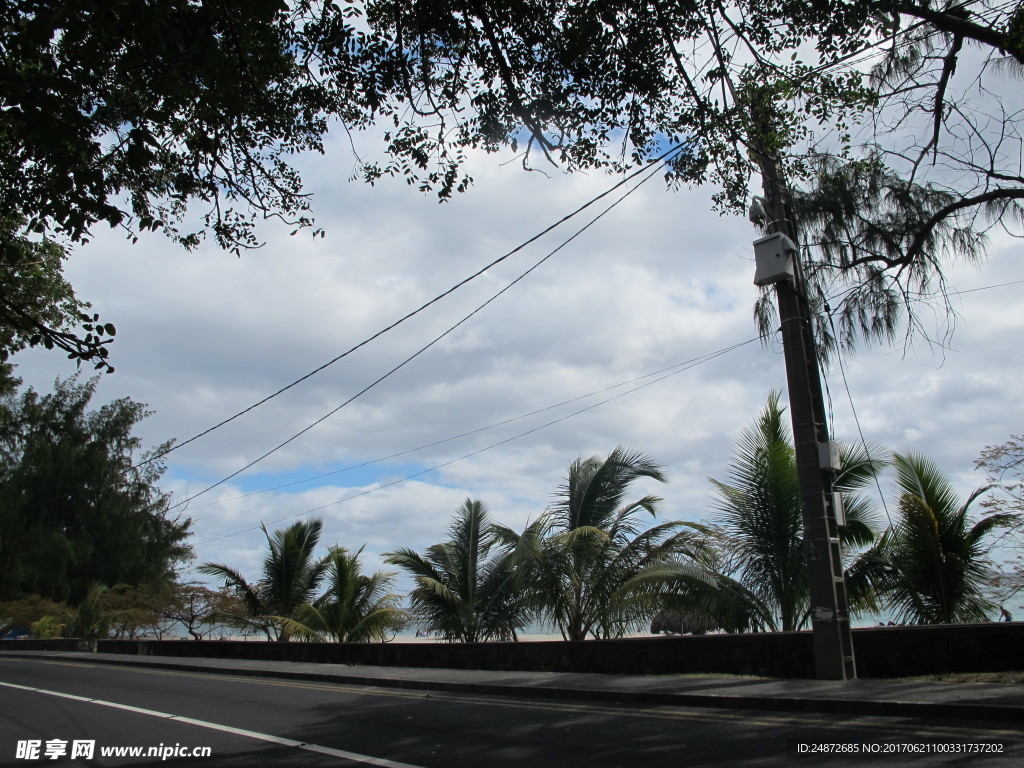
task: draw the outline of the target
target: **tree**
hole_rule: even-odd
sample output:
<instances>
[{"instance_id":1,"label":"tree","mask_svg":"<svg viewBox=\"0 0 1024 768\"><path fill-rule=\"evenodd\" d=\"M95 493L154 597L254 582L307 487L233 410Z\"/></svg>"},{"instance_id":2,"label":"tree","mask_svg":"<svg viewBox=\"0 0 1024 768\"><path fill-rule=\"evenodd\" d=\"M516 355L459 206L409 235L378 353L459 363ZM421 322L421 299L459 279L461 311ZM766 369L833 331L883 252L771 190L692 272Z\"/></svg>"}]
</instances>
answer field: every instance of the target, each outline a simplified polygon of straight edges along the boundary
<instances>
[{"instance_id":1,"label":"tree","mask_svg":"<svg viewBox=\"0 0 1024 768\"><path fill-rule=\"evenodd\" d=\"M11 633L25 633L37 622L47 616L58 615L67 611L68 606L53 601L36 595L29 595L20 599L0 604L0 636L5 636Z\"/></svg>"},{"instance_id":2,"label":"tree","mask_svg":"<svg viewBox=\"0 0 1024 768\"><path fill-rule=\"evenodd\" d=\"M218 244L235 252L260 245L254 227L260 219L277 218L295 230L312 225L307 196L289 158L299 152L321 151L328 113L347 120L349 100L341 87L331 93L321 86L308 58L304 29L318 22L318 2L289 3L282 0L231 0L214 4L192 0L128 0L124 2L17 0L0 8L0 84L4 106L0 113L0 242L0 251L11 264L11 253L37 247L42 236L68 246L87 241L98 223L120 228L133 238L143 231L160 231L190 249L210 233ZM32 312L39 294L21 282L32 278L14 273L0 295L4 313L29 324L48 346L69 343L80 357L102 363L104 348L80 333L69 339L63 317ZM61 288L56 280L47 291Z\"/></svg>"},{"instance_id":3,"label":"tree","mask_svg":"<svg viewBox=\"0 0 1024 768\"><path fill-rule=\"evenodd\" d=\"M56 383L54 393L41 396L30 387L19 396L8 367L0 376L0 528L0 594L9 600L33 593L58 602L80 603L91 590L93 584L159 587L173 582L176 568L192 554L186 543L191 520L170 515L169 497L156 486L165 468L160 462L138 465L141 442L131 431L148 413L145 406L124 398L90 411L97 380L81 382L76 377Z\"/></svg>"},{"instance_id":4,"label":"tree","mask_svg":"<svg viewBox=\"0 0 1024 768\"><path fill-rule=\"evenodd\" d=\"M688 182L712 181L723 188L722 204L741 207L746 197L745 181L751 166L740 143L750 129L749 118L738 109L730 77L741 65L733 64L722 48L752 35L749 25L767 25L769 9L748 2L737 5L739 25L715 2L691 4L613 2L576 2L474 3L461 7L392 0L367 4L366 61L377 65L374 79L364 85L364 103L395 126L387 135L390 164L365 166L371 180L385 173L401 174L448 195L467 181L459 172L467 149L523 148L526 166L538 152L542 162L560 163L569 170L599 168L617 171L658 157L675 144L680 148L668 165L671 179ZM791 87L800 102L786 113L795 116L779 129L799 134L797 111L811 103L817 118L825 122L858 96L857 81L823 71L806 88ZM311 43L327 74L346 75L353 65L346 44L351 35L336 7L334 24L320 27L321 36ZM790 36L766 35L761 28L755 48L766 55L789 53L800 41ZM772 71L771 82L794 78L810 69L799 61ZM706 41L707 59L686 47Z\"/></svg>"},{"instance_id":5,"label":"tree","mask_svg":"<svg viewBox=\"0 0 1024 768\"><path fill-rule=\"evenodd\" d=\"M803 628L809 619L809 593L800 496L794 447L785 421L779 393L773 392L757 421L740 435L727 482L713 480L719 537L724 554L719 566L723 574L741 587L732 592L744 598L751 596L754 602L749 613L754 627L777 631L793 631ZM865 451L841 450L841 468L836 479L836 489L843 494L846 522L840 529L840 538L847 547L871 544L875 538L871 508L856 492L868 483L885 460L885 452L876 448L869 457ZM865 604L871 599L868 590L851 590L851 598L859 596ZM852 559L848 559L847 568L853 567Z\"/></svg>"},{"instance_id":6,"label":"tree","mask_svg":"<svg viewBox=\"0 0 1024 768\"><path fill-rule=\"evenodd\" d=\"M647 568L683 554L692 554L700 548L699 537L693 526L676 520L646 527L639 518L645 511L655 518L661 499L651 494L631 502L625 499L633 483L644 478L666 482L662 468L647 456L619 447L605 457L579 458L570 465L565 482L559 489L556 500L543 516L518 537L505 530L502 537L520 551L519 559L527 564L526 579L536 613L559 629L566 640L619 637L650 620L659 607L638 598L630 589L630 581Z\"/></svg>"},{"instance_id":7,"label":"tree","mask_svg":"<svg viewBox=\"0 0 1024 768\"><path fill-rule=\"evenodd\" d=\"M884 4L854 3L851 8L881 35L890 27L885 53L873 69L865 71L877 96L877 107L864 116L863 145L853 157L842 158L828 153L811 157L811 176L794 195L792 211L813 251L805 274L811 285L808 294L830 316L818 324L817 333L828 351L838 345L851 348L859 338L895 339L901 320L906 322L906 334L930 335L918 317L917 304L936 303L945 324L940 333L952 335L957 314L947 297L947 270L952 263L982 264L987 251L989 231L997 228L1019 237L1024 219L1024 176L1014 156L1020 143L1019 113L1011 106L1022 64L1019 34L1024 15L1018 5L906 3L893 3L887 15ZM813 18L803 29L823 28L818 3L802 10ZM763 305L759 309L762 330L771 314ZM851 43L851 29L841 30L847 44ZM821 300L831 294L843 300ZM838 328L829 319L834 312Z\"/></svg>"},{"instance_id":8,"label":"tree","mask_svg":"<svg viewBox=\"0 0 1024 768\"><path fill-rule=\"evenodd\" d=\"M328 582L326 592L314 601L299 609L296 615L297 632L319 639L327 638L337 642L369 642L386 640L406 618L405 612L399 609L400 597L390 592L396 573L378 571L369 576L362 574L360 559L361 549L353 553L342 547L333 547L328 554L326 576Z\"/></svg>"},{"instance_id":9,"label":"tree","mask_svg":"<svg viewBox=\"0 0 1024 768\"><path fill-rule=\"evenodd\" d=\"M108 637L115 615L108 609L107 600L110 589L107 585L99 582L94 582L82 601L73 609L60 618L64 624L64 636L94 640Z\"/></svg>"},{"instance_id":10,"label":"tree","mask_svg":"<svg viewBox=\"0 0 1024 768\"><path fill-rule=\"evenodd\" d=\"M988 489L977 489L965 502L960 499L949 481L929 459L914 452L893 457L899 498L899 520L877 546L884 563L884 574L877 579L889 609L895 611L895 621L925 624L982 621L990 619L995 607L983 595L992 574L992 565L988 558L990 544L987 540L992 532L1013 522L1013 516L1003 513L991 514L974 523L969 514L971 504Z\"/></svg>"},{"instance_id":11,"label":"tree","mask_svg":"<svg viewBox=\"0 0 1024 768\"><path fill-rule=\"evenodd\" d=\"M208 234L233 251L259 245L255 224L261 218L281 218L297 229L311 225L308 201L290 156L322 149L323 135L335 119L347 132L385 124L383 159L360 160L362 177L372 182L389 173L447 198L472 182L462 167L469 151L512 149L528 168L624 170L662 157L670 183L714 184L720 211L744 212L761 154L780 152L784 173L797 190L791 211L807 227L807 245L820 247L807 273L831 300L840 341L893 336L900 309L916 329L916 303L942 288L948 259L982 255L984 230L1019 218L1024 185L1014 149L1022 139L1010 105L1013 85L998 80L1024 61L1024 13L1018 4L936 4L928 0L822 0L818 2L634 2L630 0L475 2L458 6L425 0L202 2L195 0L129 0L112 5L88 0L18 0L0 10L0 73L5 107L0 116L0 221L26 222L12 237L52 236L71 244L84 241L99 222L130 231L160 230L190 248ZM751 118L756 103L772 105L770 122ZM822 224L821 212L828 207L843 218L835 227ZM56 343L59 330L48 326L43 335Z\"/></svg>"},{"instance_id":12,"label":"tree","mask_svg":"<svg viewBox=\"0 0 1024 768\"><path fill-rule=\"evenodd\" d=\"M0 363L8 361L10 355L30 346L43 346L63 349L72 360L93 362L97 369L114 370L106 361L110 344L116 331L112 323L99 323L99 315L86 313L91 305L78 299L63 275L63 262L67 257L67 250L51 241L34 242L16 234L16 226L0 227L0 268L4 277L0 282Z\"/></svg>"},{"instance_id":13,"label":"tree","mask_svg":"<svg viewBox=\"0 0 1024 768\"><path fill-rule=\"evenodd\" d=\"M176 587L169 601L160 607L161 616L169 622L180 624L193 639L199 640L216 631L222 626L225 617L245 615L244 606L234 591L228 587L223 587L217 590L195 583L186 583Z\"/></svg>"},{"instance_id":14,"label":"tree","mask_svg":"<svg viewBox=\"0 0 1024 768\"><path fill-rule=\"evenodd\" d=\"M410 594L411 613L427 630L453 642L477 642L489 640L513 640L527 622L529 606L517 580L511 553L500 550L487 559L498 540L486 507L481 501L468 499L456 511L448 530L450 541L430 546L423 556L407 547L385 554L385 561L402 569L414 578L416 586Z\"/></svg>"},{"instance_id":15,"label":"tree","mask_svg":"<svg viewBox=\"0 0 1024 768\"><path fill-rule=\"evenodd\" d=\"M1020 594L1024 589L1024 505L1024 436L1014 434L1008 441L1000 445L985 447L975 464L975 469L983 469L988 473L987 481L993 491L981 501L981 505L987 512L995 514L1012 515L1014 521L1000 542L1003 547L1016 554L1016 559L997 570L993 584L996 600L1004 602Z\"/></svg>"},{"instance_id":16,"label":"tree","mask_svg":"<svg viewBox=\"0 0 1024 768\"><path fill-rule=\"evenodd\" d=\"M153 588L147 585L131 587L126 585L116 585L104 594L102 602L104 614L108 619L110 635L118 639L136 639L144 635L150 634L161 640L170 623L167 616L175 600L175 588L179 585L175 584Z\"/></svg>"},{"instance_id":17,"label":"tree","mask_svg":"<svg viewBox=\"0 0 1024 768\"><path fill-rule=\"evenodd\" d=\"M986 446L975 463L975 469L984 469L988 474L988 484L999 491L998 495L994 494L986 498L982 503L985 508L996 512L1018 514L1024 511L1024 436L1014 434L1007 442L996 446Z\"/></svg>"},{"instance_id":18,"label":"tree","mask_svg":"<svg viewBox=\"0 0 1024 768\"><path fill-rule=\"evenodd\" d=\"M317 559L314 554L321 535L323 523L322 518L311 518L270 534L265 526L261 526L267 541L268 551L263 562L261 579L252 585L236 570L226 565L214 563L204 563L197 569L200 573L220 579L241 598L245 614L228 618L266 633L267 637L288 642L294 631L294 622L303 606L313 600L317 589L327 571L328 559Z\"/></svg>"},{"instance_id":19,"label":"tree","mask_svg":"<svg viewBox=\"0 0 1024 768\"><path fill-rule=\"evenodd\" d=\"M917 303L933 298L944 305L945 271L950 260L983 256L987 228L1020 226L1024 185L1017 158L1021 136L1011 104L1015 86L999 72L1014 72L1023 59L1024 12L1018 4L936 4L928 0L869 0L765 3L743 0L725 5L714 0L685 3L576 0L471 3L460 6L410 0L367 2L365 25L353 56L351 19L362 7L330 8L309 42L325 76L351 87L353 68L361 74L360 105L388 124L386 159L363 164L368 181L390 173L446 196L470 183L462 168L468 151L518 152L527 168L623 170L661 158L670 183L714 184L719 210L744 213L751 198L750 181L766 155L778 155L782 174L795 189L787 211L805 230L811 301L827 297L838 328L824 322L818 330L827 342L851 345L861 338L893 339L902 313L911 332L920 331ZM981 54L966 53L964 41L974 44Z\"/></svg>"},{"instance_id":20,"label":"tree","mask_svg":"<svg viewBox=\"0 0 1024 768\"><path fill-rule=\"evenodd\" d=\"M237 249L258 244L251 227L258 218L272 215L306 227L308 203L287 157L304 150L321 150L327 109L341 113L345 102L331 102L306 64L303 27L316 21L316 3L264 0L210 4L184 0L130 0L112 5L84 0L64 1L7 2L0 17L1 69L5 103L0 128L4 149L0 175L4 182L0 218L26 221L28 232L59 235L71 242L84 241L98 222L135 231L162 230L189 248L195 246L208 229L223 247ZM190 200L204 205L196 231L177 230Z\"/></svg>"}]
</instances>

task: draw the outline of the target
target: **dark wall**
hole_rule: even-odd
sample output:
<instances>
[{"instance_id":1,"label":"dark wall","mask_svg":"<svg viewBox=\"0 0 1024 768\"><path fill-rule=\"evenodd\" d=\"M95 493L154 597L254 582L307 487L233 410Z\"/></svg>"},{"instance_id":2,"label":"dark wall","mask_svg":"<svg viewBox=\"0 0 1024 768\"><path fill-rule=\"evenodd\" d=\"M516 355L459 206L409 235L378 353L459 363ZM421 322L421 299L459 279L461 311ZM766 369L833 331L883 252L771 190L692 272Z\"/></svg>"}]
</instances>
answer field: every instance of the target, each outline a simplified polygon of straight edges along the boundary
<instances>
[{"instance_id":1,"label":"dark wall","mask_svg":"<svg viewBox=\"0 0 1024 768\"><path fill-rule=\"evenodd\" d=\"M775 677L815 677L810 632L639 638L602 641L453 644L400 642L365 644L243 642L239 641L98 641L98 652L144 655L314 662L338 664L470 669L642 674L717 673L761 675ZM853 630L859 677L893 677L950 672L1010 671L1024 669L1024 623L991 623L987 624L873 628ZM85 650L81 641L17 641L0 641L0 650Z\"/></svg>"},{"instance_id":2,"label":"dark wall","mask_svg":"<svg viewBox=\"0 0 1024 768\"><path fill-rule=\"evenodd\" d=\"M345 644L288 642L196 641L100 641L97 649L102 652L147 654L182 657L209 657L411 667L637 674L661 674L691 672L725 672L779 676L813 676L810 634L795 634L725 635L680 638L664 637L579 642L548 641L540 642L454 644L450 643L401 643Z\"/></svg>"},{"instance_id":3,"label":"dark wall","mask_svg":"<svg viewBox=\"0 0 1024 768\"><path fill-rule=\"evenodd\" d=\"M1024 670L1024 622L872 628L853 630L853 636L859 677L898 677L951 672L995 672Z\"/></svg>"}]
</instances>

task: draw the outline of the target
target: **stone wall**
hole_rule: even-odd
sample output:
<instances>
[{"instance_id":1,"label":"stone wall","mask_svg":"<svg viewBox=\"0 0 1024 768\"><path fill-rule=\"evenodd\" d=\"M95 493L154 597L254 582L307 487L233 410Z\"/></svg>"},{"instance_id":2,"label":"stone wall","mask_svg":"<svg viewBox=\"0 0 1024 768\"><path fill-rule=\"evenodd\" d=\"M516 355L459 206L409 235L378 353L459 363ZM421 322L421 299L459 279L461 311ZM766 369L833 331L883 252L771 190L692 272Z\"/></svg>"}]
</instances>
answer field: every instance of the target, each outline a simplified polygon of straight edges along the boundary
<instances>
[{"instance_id":1,"label":"stone wall","mask_svg":"<svg viewBox=\"0 0 1024 768\"><path fill-rule=\"evenodd\" d=\"M951 672L995 672L1024 670L1024 622L895 627L856 629L853 634L859 677L900 677Z\"/></svg>"},{"instance_id":2,"label":"stone wall","mask_svg":"<svg viewBox=\"0 0 1024 768\"><path fill-rule=\"evenodd\" d=\"M458 644L452 643L400 643L346 644L293 642L281 643L232 641L183 641L169 642L99 641L98 651L113 653L135 653L181 657L205 657L315 662L319 663L522 671L580 672L635 674L663 674L697 672L718 672L801 677L814 675L809 633L772 634L716 635L697 637L663 637L575 642L560 641Z\"/></svg>"},{"instance_id":3,"label":"stone wall","mask_svg":"<svg viewBox=\"0 0 1024 768\"><path fill-rule=\"evenodd\" d=\"M804 678L815 676L810 632L638 638L601 641L452 644L399 642L364 644L243 642L239 641L130 641L102 640L95 644L98 652L177 657L200 657L436 668L637 674L722 673ZM853 630L859 677L893 677L950 672L1010 671L1024 669L1024 623L990 623L986 624L874 628ZM89 644L77 640L50 641L13 640L0 642L0 650L86 650Z\"/></svg>"}]
</instances>

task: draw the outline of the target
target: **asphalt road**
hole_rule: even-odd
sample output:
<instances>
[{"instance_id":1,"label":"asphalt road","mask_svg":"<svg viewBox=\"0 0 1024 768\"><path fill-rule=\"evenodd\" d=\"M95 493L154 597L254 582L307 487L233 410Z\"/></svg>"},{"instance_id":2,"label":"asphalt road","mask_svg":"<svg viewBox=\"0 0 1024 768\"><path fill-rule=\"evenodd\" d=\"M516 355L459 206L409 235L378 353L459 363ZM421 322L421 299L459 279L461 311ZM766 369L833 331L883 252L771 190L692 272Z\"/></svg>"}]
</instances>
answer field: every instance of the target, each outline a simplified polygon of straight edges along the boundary
<instances>
[{"instance_id":1,"label":"asphalt road","mask_svg":"<svg viewBox=\"0 0 1024 768\"><path fill-rule=\"evenodd\" d=\"M194 673L0 657L0 765L162 766L359 766L442 768L466 766L528 768L585 766L589 768L725 765L817 765L1012 766L1024 762L1024 737L1018 724L883 718L847 718L734 710L709 710L494 698ZM152 756L103 756L102 750L115 747L157 748ZM78 741L80 751L93 742L93 756L70 757ZM210 753L193 756L195 747Z\"/></svg>"}]
</instances>

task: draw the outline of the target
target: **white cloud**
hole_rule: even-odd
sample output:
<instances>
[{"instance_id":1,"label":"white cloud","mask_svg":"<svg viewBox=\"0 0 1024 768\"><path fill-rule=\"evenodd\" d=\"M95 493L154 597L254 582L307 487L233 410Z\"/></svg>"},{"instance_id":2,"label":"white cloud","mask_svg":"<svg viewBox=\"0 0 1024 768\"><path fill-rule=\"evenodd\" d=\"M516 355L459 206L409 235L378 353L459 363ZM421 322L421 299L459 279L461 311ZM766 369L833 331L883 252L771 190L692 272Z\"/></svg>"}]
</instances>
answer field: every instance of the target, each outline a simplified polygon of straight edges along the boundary
<instances>
[{"instance_id":1,"label":"white cloud","mask_svg":"<svg viewBox=\"0 0 1024 768\"><path fill-rule=\"evenodd\" d=\"M502 297L385 382L245 475L199 498L186 511L194 517L198 558L229 563L252 575L261 555L260 521L281 520L319 508L326 521L325 542L366 548L367 565L378 568L380 553L402 545L420 549L443 538L450 514L468 496L483 499L500 521L519 527L548 504L569 462L580 455L605 454L619 444L646 452L665 465L672 482L653 490L664 497L666 514L695 520L706 513L710 476L723 477L736 435L756 416L770 390L786 388L778 347L751 344L613 401L418 478L335 504L371 488L377 471L384 482L470 454L620 393L641 381L362 470L240 499L241 490L276 485L415 448L607 388L753 338L752 229L745 220L715 216L704 191L669 193L654 180ZM107 232L71 257L67 271L78 292L120 330L111 354L118 372L102 380L98 400L130 395L156 411L138 430L148 445L193 435L329 360L538 231L613 182L603 175L543 178L483 157L474 161L475 189L442 206L398 182L370 188L335 177L329 161L312 170L315 209L329 236L320 241L267 229L267 248L237 258L208 247L188 254L153 236L134 246ZM845 363L849 385L866 438L897 449L916 448L933 457L967 489L977 486L969 469L981 448L1021 431L1023 301L1018 285L960 295L960 322L950 350L938 355L920 343L910 350L866 349ZM430 310L261 408L168 457L167 487L184 497L247 463L345 401L483 302L573 231L571 223ZM968 289L1024 278L1015 243L997 243L988 267L954 274L953 288ZM39 388L74 370L52 355L33 351L19 356L19 375ZM839 437L855 440L856 430L838 367L827 374Z\"/></svg>"}]
</instances>

